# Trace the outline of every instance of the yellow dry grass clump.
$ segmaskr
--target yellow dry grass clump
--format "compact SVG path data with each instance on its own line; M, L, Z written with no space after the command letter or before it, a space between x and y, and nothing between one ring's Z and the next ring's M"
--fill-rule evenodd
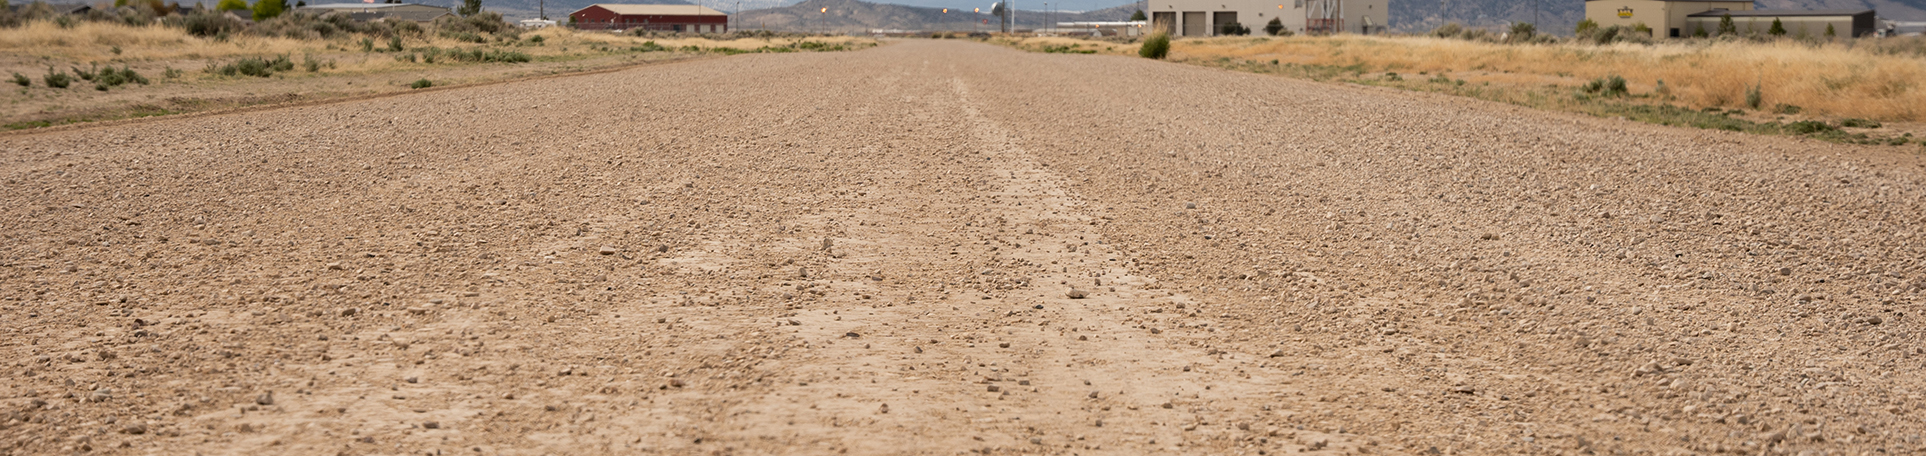
M1762 94L1764 108L1780 104L1800 106L1810 113L1889 120L1926 120L1926 58L1902 55L1883 55L1866 46L1831 43L1810 44L1793 41L1766 43L1734 42L1678 42L1653 45L1621 44L1598 46L1580 44L1512 45L1426 37L1351 36L1181 40L1174 43L1173 55L1182 58L1230 58L1288 63L1344 66L1361 64L1376 71L1448 73L1481 72L1550 76L1581 81L1617 75L1630 81L1635 91L1652 91L1662 79L1674 100L1699 107L1743 107L1747 90L1756 85Z

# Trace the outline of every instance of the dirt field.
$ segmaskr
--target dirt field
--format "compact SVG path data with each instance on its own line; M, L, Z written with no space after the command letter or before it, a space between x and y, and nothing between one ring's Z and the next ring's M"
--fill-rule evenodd
M111 127L0 135L0 453L150 454L1260 454L1903 454L1926 449L1920 323L1926 276L1926 160L1894 150L1646 125L1391 90L1320 84L1117 56L1036 54L969 42L916 40L858 52L749 55L233 116L164 119Z

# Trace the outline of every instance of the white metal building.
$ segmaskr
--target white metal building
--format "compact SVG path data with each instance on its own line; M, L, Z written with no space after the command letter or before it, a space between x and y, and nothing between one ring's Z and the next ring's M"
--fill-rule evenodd
M1152 29L1165 29L1174 36L1196 37L1221 35L1225 24L1236 23L1251 30L1254 35L1264 35L1264 26L1274 19L1279 19L1283 26L1294 33L1328 34L1333 33L1355 33L1370 34L1383 33L1388 23L1388 0L1147 0Z

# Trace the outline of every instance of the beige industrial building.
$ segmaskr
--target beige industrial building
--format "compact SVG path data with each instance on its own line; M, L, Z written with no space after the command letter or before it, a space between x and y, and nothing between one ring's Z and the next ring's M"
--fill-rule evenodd
M1603 27L1644 25L1652 29L1655 38L1691 38L1702 26L1708 35L1718 35L1718 26L1725 16L1731 16L1740 34L1766 33L1774 19L1780 20L1791 36L1822 36L1828 25L1833 25L1837 36L1861 36L1874 31L1874 12L1870 10L1755 10L1751 1L1601 0L1586 0L1586 17Z
M1173 36L1196 37L1220 36L1225 24L1236 23L1250 29L1252 34L1263 35L1265 25L1278 18L1284 27L1294 33L1328 34L1335 33L1351 33L1372 34L1385 32L1388 21L1388 0L1148 0L1151 28L1169 31Z

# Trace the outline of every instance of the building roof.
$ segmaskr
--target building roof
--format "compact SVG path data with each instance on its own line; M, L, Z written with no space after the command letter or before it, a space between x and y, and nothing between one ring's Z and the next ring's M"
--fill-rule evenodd
M707 7L695 5L617 4L593 4L576 12L596 7L600 7L620 15L662 15L685 16L727 16L727 14Z
M1853 16L1865 14L1874 14L1874 10L1746 10L1742 11L1732 10L1720 10L1717 9L1689 15L1686 17L1720 17L1728 15L1735 17L1799 17L1822 16Z

